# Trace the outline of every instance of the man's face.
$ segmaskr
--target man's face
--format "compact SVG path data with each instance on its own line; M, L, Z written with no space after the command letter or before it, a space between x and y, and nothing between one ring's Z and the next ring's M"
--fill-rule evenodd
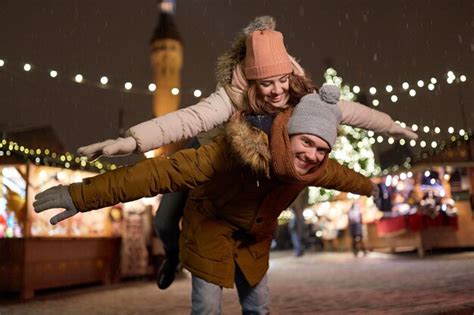
M299 134L290 136L290 144L292 152L294 155L293 164L297 173L300 175L304 175L308 172L315 167L319 166L323 161L325 157L330 151L330 147L324 140L317 136L309 134Z

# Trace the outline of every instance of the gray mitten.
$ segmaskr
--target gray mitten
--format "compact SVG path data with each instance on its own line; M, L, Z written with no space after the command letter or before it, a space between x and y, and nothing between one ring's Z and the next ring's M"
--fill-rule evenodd
M81 147L78 150L78 154L82 156L86 156L89 161L93 161L103 155L108 156L114 156L127 155L133 153L137 147L136 141L133 137L129 136L124 138L110 139L105 141L92 144L87 146Z
M59 185L50 188L40 193L35 196L36 201L32 204L36 213L39 213L46 210L54 208L64 208L64 211L54 216L50 219L50 223L53 225L78 213L79 212L74 205L68 190L68 186Z

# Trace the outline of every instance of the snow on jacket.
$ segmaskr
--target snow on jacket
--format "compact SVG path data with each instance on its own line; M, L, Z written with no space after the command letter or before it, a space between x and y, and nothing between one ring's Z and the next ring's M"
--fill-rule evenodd
M277 224L277 219L281 211L287 208L305 186L312 185L370 196L372 189L372 184L367 178L345 167L330 159L326 159L320 167L304 177L312 180L305 183L283 181L274 173L267 170L270 166L268 138L263 132L251 127L240 119L230 122L225 135L217 136L212 143L196 149L181 150L170 157L159 157L142 161L133 166L125 167L70 185L69 191L77 209L82 212L157 194L178 191L184 188L191 189L184 211L180 241L180 258L185 268L195 275L209 282L228 288L233 287L235 264L238 264L251 286L257 284L267 272L272 234ZM287 115L283 121L286 127Z

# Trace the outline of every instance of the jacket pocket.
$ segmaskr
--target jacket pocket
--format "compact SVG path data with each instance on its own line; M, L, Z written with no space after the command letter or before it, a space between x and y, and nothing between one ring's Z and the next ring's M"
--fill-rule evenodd
M182 237L184 237L184 245L196 254L208 260L221 262L232 258L234 240L229 236L231 232L229 228L215 220L210 219L204 216L196 215L190 220L187 218L183 218L183 228Z
M267 257L269 255L271 243L271 239L265 239L253 244L248 246L249 249L252 255L255 259L259 259L263 257Z

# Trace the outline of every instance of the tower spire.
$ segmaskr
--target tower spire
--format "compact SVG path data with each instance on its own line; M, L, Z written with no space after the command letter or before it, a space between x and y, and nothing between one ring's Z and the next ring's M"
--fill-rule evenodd
M183 62L183 51L182 40L174 19L174 15L176 4L176 0L164 0L162 1L157 1L158 17L158 21L151 39L150 44L151 51L150 56L154 74L154 81L156 88L153 98L153 110L155 117L161 116L167 113L178 110L180 103L181 75L181 70ZM169 153L173 150L169 148L160 151Z

